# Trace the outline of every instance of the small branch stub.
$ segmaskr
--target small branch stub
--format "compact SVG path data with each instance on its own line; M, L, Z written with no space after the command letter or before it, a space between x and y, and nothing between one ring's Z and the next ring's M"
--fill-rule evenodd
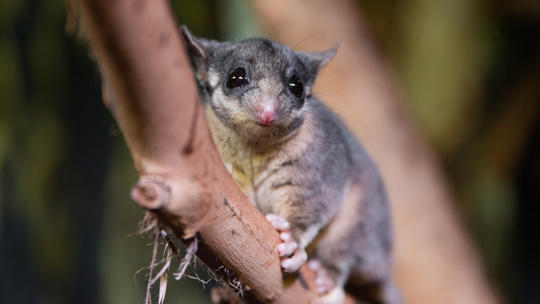
M157 210L167 206L170 200L170 188L165 182L157 180L158 179L142 176L133 188L131 192L131 196L134 201L140 206L148 210Z

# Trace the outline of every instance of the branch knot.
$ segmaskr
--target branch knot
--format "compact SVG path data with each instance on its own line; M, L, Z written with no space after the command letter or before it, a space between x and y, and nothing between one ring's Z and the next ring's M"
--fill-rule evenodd
M167 206L170 200L170 187L166 182L162 181L155 177L142 176L133 188L131 192L131 196L134 201L139 205L144 208L148 210L157 210Z

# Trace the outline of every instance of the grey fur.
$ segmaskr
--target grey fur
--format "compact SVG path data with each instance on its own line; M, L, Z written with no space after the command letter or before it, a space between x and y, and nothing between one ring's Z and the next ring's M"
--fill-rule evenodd
M391 277L392 228L388 201L378 169L357 140L339 118L320 101L312 96L311 92L318 70L335 55L336 47L325 52L313 53L296 52L288 47L267 39L253 38L236 42L217 42L193 37L184 26L183 31L197 71L197 78L207 97L205 102L212 134L224 161L232 167L233 177L261 212L281 215L291 223L292 232L302 247L307 247L310 258L319 259L339 288L347 282L360 286L375 286L373 301L380 303L400 303L399 296L393 285ZM258 126L253 118L256 105L264 96L270 96L279 102L279 115L274 125L268 127ZM238 67L243 67L247 72L249 84L241 88L230 89L225 85L230 72ZM287 82L293 72L303 81L305 94L300 100L287 90ZM318 231L317 235L310 235L309 230Z

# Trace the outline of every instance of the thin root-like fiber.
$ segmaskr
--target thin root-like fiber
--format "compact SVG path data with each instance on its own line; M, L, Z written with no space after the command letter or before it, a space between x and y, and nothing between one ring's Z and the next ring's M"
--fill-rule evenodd
M173 257L180 258L178 250L170 236L165 230L160 228L159 220L148 211L140 224L138 234L152 234L153 238L153 245L152 258L148 269L148 281L146 291L145 304L152 304L151 288L159 279L159 285L158 304L163 304L166 292L168 280L168 271L170 268ZM173 275L176 280L183 278L188 267L193 261L198 248L198 240L196 236L190 240L186 249L186 253L181 260L177 272ZM161 260L158 262L157 253L162 239L165 246ZM154 276L154 271L157 266L162 264L160 269Z
M182 259L179 266L178 270L174 275L174 276L176 280L180 280L184 275L187 268L190 264L197 251L198 247L198 241L197 237L194 237L191 242L187 247L185 256Z
M151 280L155 263L157 257L157 253L159 245L159 233L155 233L154 236L154 243L151 262L149 268L149 278L146 291L145 304L152 304L151 295L151 285L152 287Z
M141 235L152 233L153 236L156 231L159 231L159 222L157 218L150 212L146 212L143 218L143 219L139 224L138 234Z

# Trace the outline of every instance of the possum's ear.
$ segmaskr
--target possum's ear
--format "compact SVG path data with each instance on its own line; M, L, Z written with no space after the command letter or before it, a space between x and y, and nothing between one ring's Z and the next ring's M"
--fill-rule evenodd
M185 43L188 48L190 55L194 57L200 57L206 59L208 59L212 52L217 48L218 48L221 43L217 41L200 38L193 36L186 26L183 25L181 26L182 34Z
M319 52L313 52L309 53L305 52L296 52L297 56L302 62L306 68L310 79L310 82L314 82L316 76L319 70L325 65L332 59L333 59L337 52L339 46L336 44L331 48L325 51Z
M337 44L325 51L319 52L314 52L308 53L298 52L303 58L304 63L312 67L313 68L318 70L328 63L336 54L339 46Z
M212 56L215 51L222 43L217 41L194 37L185 25L181 26L182 36L190 56L192 59L196 69L196 75L199 80L206 80L209 67L210 60Z

